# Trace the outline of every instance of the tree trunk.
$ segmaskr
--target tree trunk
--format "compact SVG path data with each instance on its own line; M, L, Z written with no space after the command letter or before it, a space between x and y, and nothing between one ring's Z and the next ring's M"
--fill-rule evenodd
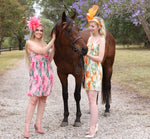
M0 39L0 55L1 53L1 44L2 44Z
M0 40L0 55L1 53L1 47L3 39L3 37L1 37Z
M145 19L145 18L142 17L144 16L138 15L138 17L143 27L147 37L150 43L150 30L148 24Z
M22 42L22 38L18 38L19 44L19 50L23 50Z

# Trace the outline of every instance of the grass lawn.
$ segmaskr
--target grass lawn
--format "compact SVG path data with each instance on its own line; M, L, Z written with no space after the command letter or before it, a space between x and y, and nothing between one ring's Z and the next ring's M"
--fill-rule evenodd
M0 56L0 74L1 74L7 69L9 69L15 66L19 61L21 59L24 57L25 51L21 51L15 50L17 51L6 52L2 52Z
M116 55L115 59L114 68L112 79L113 82L117 82L121 89L122 87L123 91L123 92L132 93L136 93L141 96L150 96L150 49L140 49L142 48L137 49L133 48L125 49L118 49L117 47L116 51Z

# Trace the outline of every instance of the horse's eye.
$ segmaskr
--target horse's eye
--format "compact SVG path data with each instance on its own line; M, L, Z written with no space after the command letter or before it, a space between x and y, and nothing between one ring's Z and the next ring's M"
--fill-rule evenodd
M71 33L71 29L67 29L65 30L69 33Z

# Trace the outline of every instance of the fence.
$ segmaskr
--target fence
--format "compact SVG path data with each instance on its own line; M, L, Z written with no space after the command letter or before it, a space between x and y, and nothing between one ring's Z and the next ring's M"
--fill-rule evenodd
M0 50L0 54L3 52L16 50L20 50L19 49L18 47L10 47L8 48L1 48ZM24 46L23 49L25 48Z

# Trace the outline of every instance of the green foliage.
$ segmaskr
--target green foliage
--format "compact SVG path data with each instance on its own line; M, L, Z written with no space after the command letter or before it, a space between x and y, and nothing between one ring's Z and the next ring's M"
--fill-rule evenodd
M50 40L50 34L52 29L54 25L54 24L50 22L50 20L43 18L41 19L40 20L42 24L43 24L45 29L44 28L45 32L45 40L46 42Z
M73 15L71 14L75 11L71 11L74 9L70 8L73 3L72 1L68 0L62 0L64 1L60 0L36 0L36 2L40 4L40 5L43 9L42 13L41 13L43 17L48 19L54 22L55 24L60 18L61 20L61 18L63 11L67 11L65 12L69 15Z
M82 11L81 15L83 15L83 13L87 13L89 8L93 5L91 4L95 4L99 5L99 10L98 10L96 15L99 16L104 17L106 12L108 13L107 17L104 18L107 30L112 33L115 38L117 43L126 44L137 44L142 43L147 41L148 39L142 25L138 24L137 26L131 21L130 16L133 15L129 12L126 12L130 10L130 6L129 8L130 2L128 1L124 1L121 7L119 3L113 3L113 5L112 6L110 2L109 4L109 0L105 0L101 1L100 0L97 2L89 0L89 5L83 4L85 5L81 5L82 9ZM73 6L72 6L74 2L78 2L77 6L79 4L80 0L73 1L67 0L34 0L38 3L39 3L43 10L42 15L43 18L46 18L53 22L55 24L60 18L61 20L62 12L65 11L67 15L67 16L71 16L74 13ZM75 18L75 21L77 25L80 25L84 22L80 20L82 19L80 18ZM108 4L108 8L104 9L103 8L104 4ZM86 17L84 14L85 22L86 23L85 25L87 28L87 24ZM111 13L110 14L108 9L111 9ZM79 15L77 12L77 16Z
M25 0L1 0L0 3L0 49L2 44L4 37L11 37L13 41L14 42L10 41L10 43L12 43L19 44L14 46L18 47L18 45L20 50L21 50L24 44L24 35L27 33L26 28L26 17L28 17L32 14L34 10L33 9L33 5L30 5L34 3L33 1L29 0L23 1Z
M11 38L7 37L3 39L5 40L4 41L2 45L2 48L9 48L10 46L10 39Z
M112 33L115 38L116 42L116 43L123 44L138 44L144 42L145 36L146 36L144 31L141 25L139 25L135 26L130 20L126 20L127 15L126 17L124 16L120 16L117 18L114 16L111 17L106 19L108 20L105 21L107 30Z

